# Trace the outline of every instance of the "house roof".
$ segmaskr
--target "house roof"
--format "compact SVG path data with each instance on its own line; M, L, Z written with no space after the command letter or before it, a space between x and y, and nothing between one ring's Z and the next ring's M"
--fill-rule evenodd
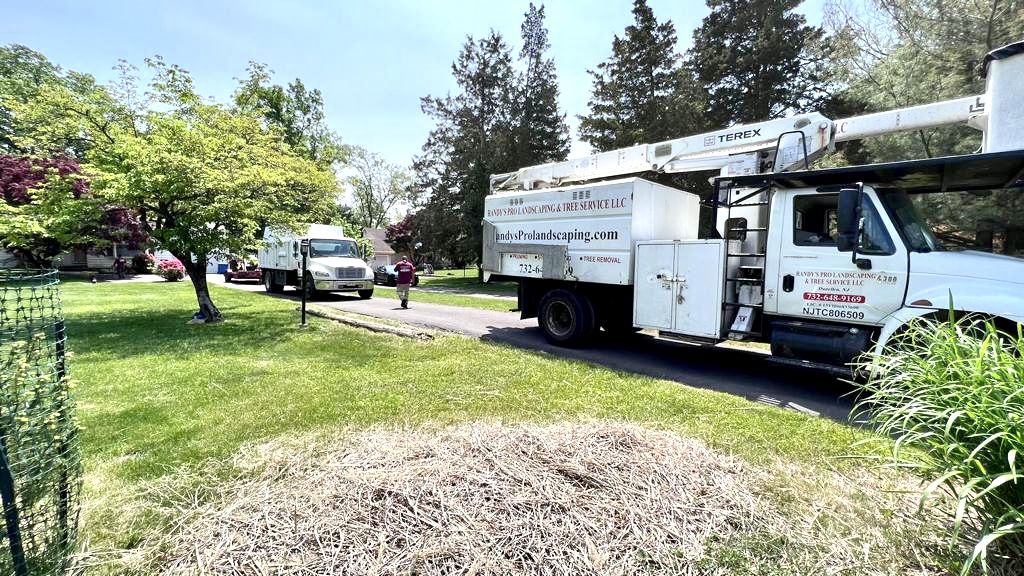
M381 255L395 254L395 252L386 241L386 231L381 228L363 228L363 237L371 240L373 245L374 254Z

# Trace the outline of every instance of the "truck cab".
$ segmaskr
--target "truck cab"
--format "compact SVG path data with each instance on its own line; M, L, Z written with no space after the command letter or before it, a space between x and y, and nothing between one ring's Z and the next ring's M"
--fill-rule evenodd
M984 315L1010 328L1024 321L1024 259L973 251L945 251L913 204L912 195L945 192L973 192L1024 185L1024 153L1018 151L855 167L721 179L716 183L720 198L760 189L769 200L762 209L746 208L745 228L738 228L728 201L719 204L718 231L746 255L739 258L751 270L763 265L762 282L753 279L742 283L763 287L762 293L734 308L747 311L754 319L738 332L771 343L775 356L837 364L848 362L872 345L883 346L891 335L913 318L955 312ZM747 230L764 228L763 241Z
M317 224L309 224L302 235L268 233L258 254L265 287L268 292L281 292L285 286L305 287L307 298L314 298L326 292L355 292L364 300L373 296L373 272L363 259L357 240L347 237L342 227ZM303 258L301 252L302 243L308 243L308 252L305 259L305 283L303 283Z

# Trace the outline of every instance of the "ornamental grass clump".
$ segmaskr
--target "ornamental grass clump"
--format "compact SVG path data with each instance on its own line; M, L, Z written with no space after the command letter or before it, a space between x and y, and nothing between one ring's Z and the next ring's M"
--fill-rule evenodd
M925 480L920 506L937 506L948 512L951 521L950 546L968 543L971 549L965 556L961 573L1021 562L1024 557L1024 335L1019 324L1009 333L989 321L969 317L951 321L924 319L916 321L889 343L885 352L864 362L861 367L870 373L855 412L882 433L895 439L881 459L885 466L910 468Z

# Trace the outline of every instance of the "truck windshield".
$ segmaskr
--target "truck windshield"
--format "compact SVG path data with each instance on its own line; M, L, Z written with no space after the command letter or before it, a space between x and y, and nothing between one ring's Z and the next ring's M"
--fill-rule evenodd
M920 252L926 252L943 250L943 248L906 193L901 191L891 191L880 194L882 200L896 224L901 234L908 244L909 249Z
M350 240L310 239L310 257L350 257L359 258L358 248L355 242Z

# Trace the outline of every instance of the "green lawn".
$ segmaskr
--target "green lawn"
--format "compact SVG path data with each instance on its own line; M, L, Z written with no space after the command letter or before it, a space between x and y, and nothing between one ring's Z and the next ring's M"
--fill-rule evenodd
M493 295L504 296L515 296L517 291L517 284L509 282L494 282L484 283L480 282L475 268L470 270L448 270L436 271L434 276L420 276L420 286L424 287Z
M634 421L695 436L756 466L781 460L798 469L821 469L824 465L853 466L836 458L867 433L821 418L814 418L718 393L456 336L443 336L425 343L369 332L312 317L309 328L300 330L294 302L213 286L213 297L229 321L219 325L185 325L196 305L190 284L68 283L62 288L72 352L71 373L79 381L78 398L84 431L82 446L86 468L86 507L84 534L92 550L131 548L170 519L147 511L165 497L147 487L163 478L171 478L183 494L190 490L187 471L230 457L245 443L258 442L296 433L375 425L439 425L485 419L540 422L605 419Z
M505 312L515 309L517 305L514 300L481 297L452 293L431 292L427 290L421 290L417 287L411 289L410 298L411 302L424 302ZM376 286L374 290L374 297L381 297L397 299L396 288Z

